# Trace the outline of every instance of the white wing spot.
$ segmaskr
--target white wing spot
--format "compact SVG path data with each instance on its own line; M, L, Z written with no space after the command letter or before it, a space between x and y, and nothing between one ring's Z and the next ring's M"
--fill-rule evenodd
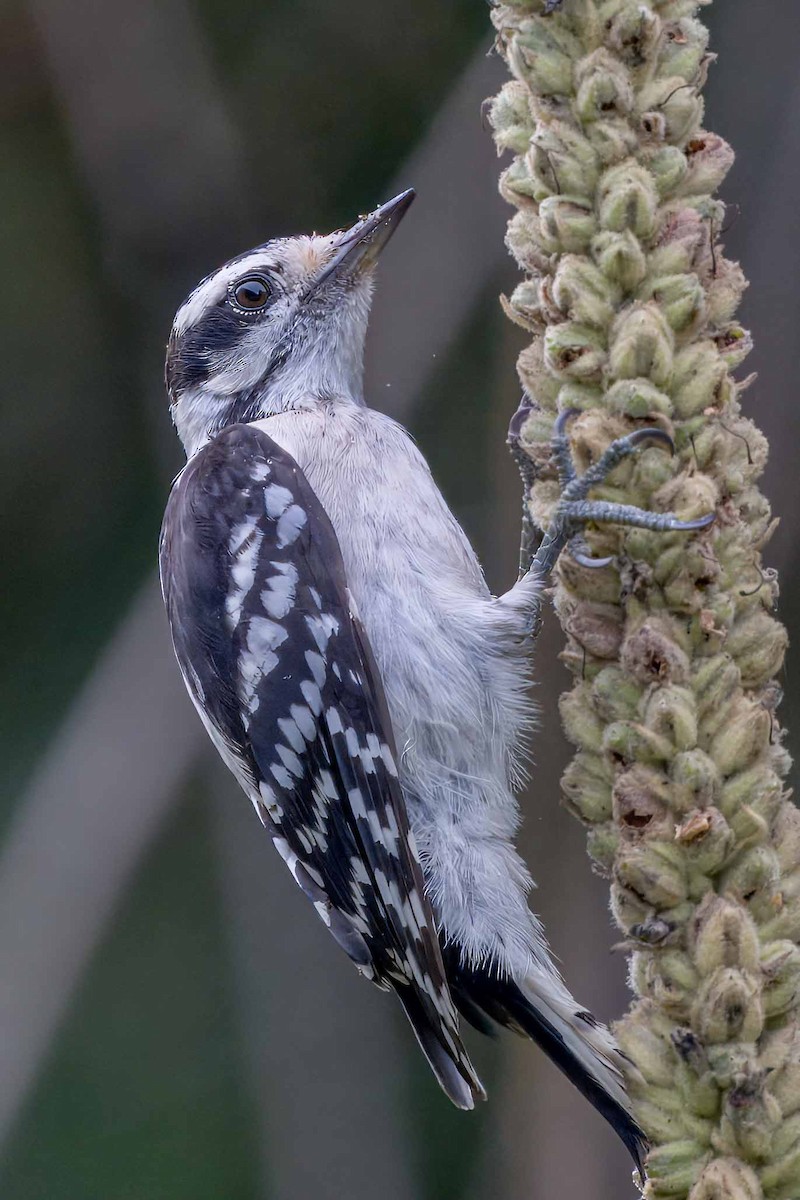
M305 741L310 743L315 740L317 733L317 729L313 715L308 707L298 704L290 706L290 715L295 724Z
M338 633L339 623L332 615L323 613L319 616L306 616L305 622L314 639L320 652L324 654L332 633Z
M303 753L305 749L305 741L294 719L290 718L279 718L277 724L282 734L295 752L299 753Z
M259 551L263 537L263 532L257 529L255 518L249 518L232 529L229 545L229 551L234 560L230 574L231 585L225 600L225 607L229 628L234 631L241 618L242 608L246 597L254 584Z
M326 676L326 672L325 663L321 655L313 651L306 651L305 656L306 662L314 677L316 685L321 688L324 684Z
M385 743L381 743L380 752L388 774L393 777L397 777L397 768L391 751Z
M254 616L250 621L247 638L247 650L254 655L264 654L277 648L288 638L288 632L282 625L263 617Z
M355 788L348 792L348 800L353 813L357 818L368 819L368 815L363 794L359 788Z
M292 493L286 488L278 484L271 484L264 491L265 510L268 516L273 519L279 518L293 501Z
M271 773L279 785L287 791L292 791L295 785L294 780L287 769L283 766L279 764L274 763L270 765Z
M290 612L295 602L298 572L292 563L282 564L285 568L280 574L270 577L267 581L267 588L261 592L260 601L270 616L277 619L282 619Z
M292 503L280 517L277 523L277 544L279 548L283 548L294 543L307 522L307 513L298 505Z
M335 735L343 732L343 727L339 713L334 707L329 707L326 713L326 718L328 725L331 734Z
M276 744L276 750L278 755L286 768L298 779L302 778L304 771L302 764L293 750L281 744Z
M300 685L300 691L310 710L317 717L322 713L322 699L320 687L310 681L302 681Z

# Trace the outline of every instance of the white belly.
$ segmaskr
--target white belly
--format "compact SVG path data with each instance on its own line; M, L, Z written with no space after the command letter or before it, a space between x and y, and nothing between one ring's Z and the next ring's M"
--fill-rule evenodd
M509 842L519 820L509 781L532 712L526 699L527 665L509 635L509 616L490 595L476 557L408 434L391 419L363 407L341 406L279 414L256 423L296 459L329 516L339 539L347 577L382 677L399 753L401 782L435 902L445 923L478 953L484 952L493 920L488 899L498 875L515 879L521 904L518 916L520 938L527 943L531 921L523 900L528 878ZM481 893L487 896L485 919L481 917Z

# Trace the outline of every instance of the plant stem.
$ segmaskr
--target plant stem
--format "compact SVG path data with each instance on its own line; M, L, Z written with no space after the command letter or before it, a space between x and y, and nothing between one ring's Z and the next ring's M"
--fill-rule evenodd
M675 456L654 445L621 465L596 496L691 519L715 508L712 529L692 535L606 527L586 531L593 554L615 556L614 566L594 570L561 555L554 603L568 639L564 656L577 681L561 702L563 725L577 751L562 780L567 805L586 825L593 864L611 880L611 907L631 952L630 977L636 1000L615 1031L632 1064L628 1081L636 1116L652 1141L647 1196L677 1200L797 1200L800 1194L800 815L782 789L789 763L775 714L787 634L773 615L778 583L759 555L773 528L769 505L755 484L766 462L767 441L739 406L748 382L732 376L751 348L751 339L734 317L747 281L719 244L725 206L713 196L734 160L728 144L702 128L708 35L696 16L702 0L510 0L492 7L499 47L513 76L492 103L497 148L515 153L500 182L501 192L518 210L508 226L508 245L527 277L504 303L508 315L533 335L519 359L519 374L532 407L516 441L529 462L528 512L543 530L559 494L549 446L555 415L569 408L581 411L571 428L575 457L585 468L615 438L640 425L659 425L675 439Z

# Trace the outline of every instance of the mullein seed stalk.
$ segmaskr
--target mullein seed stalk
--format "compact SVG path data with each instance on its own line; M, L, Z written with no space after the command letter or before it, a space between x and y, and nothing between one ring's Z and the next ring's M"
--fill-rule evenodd
M586 533L592 553L615 562L595 570L563 554L555 576L555 606L568 640L563 657L576 678L561 704L563 726L576 752L562 779L565 802L585 825L594 866L610 880L612 914L626 937L635 1002L615 1031L631 1062L628 1083L636 1115L652 1142L646 1195L656 1200L799 1200L800 1191L800 816L783 788L789 764L776 714L787 633L774 616L778 581L760 559L775 522L757 484L767 457L766 439L740 408L749 379L736 375L752 344L735 315L747 281L723 250L724 205L714 196L734 160L730 146L704 127L702 89L712 57L695 0L511 0L492 6L498 46L513 76L492 103L491 117L498 149L514 153L499 182L502 194L517 210L508 227L507 244L526 276L503 306L532 337L517 364L530 412L514 426L517 455L525 461L527 517L544 530L559 494L549 443L558 412L579 410L570 427L575 458L586 468L615 437L642 425L662 427L675 441L673 457L655 444L622 464L595 497L694 518L714 509L715 525L696 535L597 526Z

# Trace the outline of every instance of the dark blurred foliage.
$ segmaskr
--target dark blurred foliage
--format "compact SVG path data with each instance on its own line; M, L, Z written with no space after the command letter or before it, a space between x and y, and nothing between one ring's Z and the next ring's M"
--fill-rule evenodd
M174 309L197 278L231 254L280 233L340 226L382 200L464 73L489 45L488 18L481 0L355 0L318 5L305 0L150 0L134 6L111 0L8 0L0 16L0 256L4 434L0 486L5 586L2 593L4 826L19 812L27 783L154 565L159 519L171 474L181 463L160 384L162 350ZM450 1111L430 1080L399 1017L349 975L290 887L269 877L259 906L260 844L247 905L237 900L237 862L251 830L244 800L202 760L175 802L151 851L115 911L5 1146L0 1191L5 1200L243 1200L263 1196L536 1200L556 1194L600 1200L627 1193L627 1165L599 1122L533 1050L510 1040L478 1050L495 1102L473 1118ZM724 190L734 222L724 240L752 279L743 319L756 334L758 383L748 394L748 409L774 441L767 489L786 519L767 560L784 568L783 616L795 628L798 410L791 364L798 339L800 92L795 78L800 12L778 1L726 0L707 12L720 62L711 72L707 123L734 143L740 159ZM494 296L515 277L502 263L484 279L466 321L453 333L406 412L439 480L484 557L492 586L502 587L515 570L519 487L503 446L505 421L517 402L512 358L522 342L500 317ZM541 890L535 895L574 991L608 1018L624 1004L623 960L610 957L605 885L590 876L579 829L557 806L557 779L565 754L553 708L559 687L558 632L551 621L540 659L542 720L524 838ZM342 1079L342 1106L390 1092L377 1124L386 1145L360 1142L356 1107L338 1167L325 1148L325 1124L349 1126L335 1101L304 1125L299 1077L317 1052ZM248 905L257 936L273 937L274 962L248 952L245 972L236 968L244 935L233 926ZM367 1023L315 1040L315 1024L363 1004ZM413 346L414 302L391 317ZM376 1177L376 1158L391 1151L390 1180ZM373 403L397 403L382 375ZM236 827L227 860L219 826ZM433 241L425 268L433 280L439 255ZM266 1041L254 1070L253 1029ZM380 1069L395 1040L392 1079ZM281 871L265 850L263 872ZM280 955L304 978L287 977Z

